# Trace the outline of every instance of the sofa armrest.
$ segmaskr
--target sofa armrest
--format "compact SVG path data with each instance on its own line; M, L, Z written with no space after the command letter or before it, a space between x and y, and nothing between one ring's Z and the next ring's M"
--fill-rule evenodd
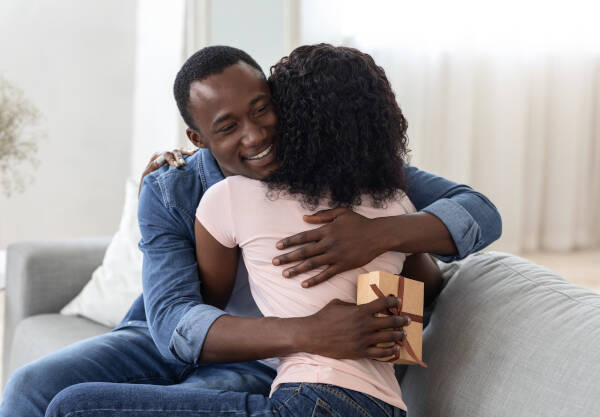
M429 368L410 366L402 380L402 395L412 417L559 416L597 417L600 384L595 383L600 372L600 293L567 282L551 271L520 257L498 252L473 254L459 262L443 266L445 286L438 298L428 326L423 333L423 357Z
M110 237L47 241L37 241L16 243L9 246L7 252L6 286L4 328L4 352L9 352L15 327L24 318L37 314L57 312L81 291L91 277L93 271L101 264L107 247L110 242Z

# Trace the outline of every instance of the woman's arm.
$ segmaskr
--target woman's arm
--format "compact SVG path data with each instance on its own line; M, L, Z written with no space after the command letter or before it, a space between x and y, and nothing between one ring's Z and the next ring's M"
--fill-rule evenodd
M433 301L440 291L442 282L442 273L432 257L428 254L423 253L419 253L407 257L401 275L424 283L424 306L426 306L432 301Z
M201 281L201 289L203 297L206 303L221 309L225 309L233 288L237 271L238 253L239 247L228 248L217 241L204 227L196 218L195 223L196 255Z

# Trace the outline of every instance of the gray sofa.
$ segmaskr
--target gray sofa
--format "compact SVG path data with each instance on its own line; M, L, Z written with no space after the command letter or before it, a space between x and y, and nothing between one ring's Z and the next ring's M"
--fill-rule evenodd
M93 271L101 264L111 238L99 238L36 242L24 242L10 245L7 250L7 261L2 374L3 387L11 373L17 368L33 360L79 340L97 335L110 330L104 326L83 318L58 314L61 309L78 294L89 280Z
M577 417L600 416L600 356L600 294L568 283L548 270L512 255L490 252L473 255L463 261L442 266L446 285L437 301L424 335L424 358L429 368L409 367L401 380L409 417L505 417L554 416ZM4 378L18 366L80 339L93 336L110 329L82 318L60 316L57 311L79 292L101 261L109 239L86 240L21 243L9 247L8 252L4 353Z

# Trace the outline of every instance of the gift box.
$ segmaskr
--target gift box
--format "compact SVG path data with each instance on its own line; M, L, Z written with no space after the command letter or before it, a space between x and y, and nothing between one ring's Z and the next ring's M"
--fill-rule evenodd
M375 300L375 299L392 295L402 299L401 309L394 308L376 315L380 317L391 314L398 315L406 315L410 317L411 321L409 325L404 327L406 334L406 339L397 343L401 346L399 358L390 362L398 364L405 364L409 365L416 364L427 367L422 360L423 305L424 301L424 283L397 275L381 271L376 271L359 275L357 286L357 304L364 304ZM377 344L378 347L393 347L394 342ZM395 357L377 359L383 361L389 361Z

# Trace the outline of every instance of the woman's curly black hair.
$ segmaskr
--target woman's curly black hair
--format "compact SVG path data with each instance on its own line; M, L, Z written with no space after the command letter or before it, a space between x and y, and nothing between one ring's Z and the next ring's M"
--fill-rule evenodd
M272 67L269 79L273 102L278 119L278 130L276 150L280 167L263 180L268 184L270 193L283 191L295 196L306 206L313 209L325 199L331 207L352 207L362 204L361 196L370 195L375 206L381 206L398 196L405 187L404 160L407 153L407 123L398 105L384 70L376 64L370 55L349 47L335 47L326 43L299 47Z

